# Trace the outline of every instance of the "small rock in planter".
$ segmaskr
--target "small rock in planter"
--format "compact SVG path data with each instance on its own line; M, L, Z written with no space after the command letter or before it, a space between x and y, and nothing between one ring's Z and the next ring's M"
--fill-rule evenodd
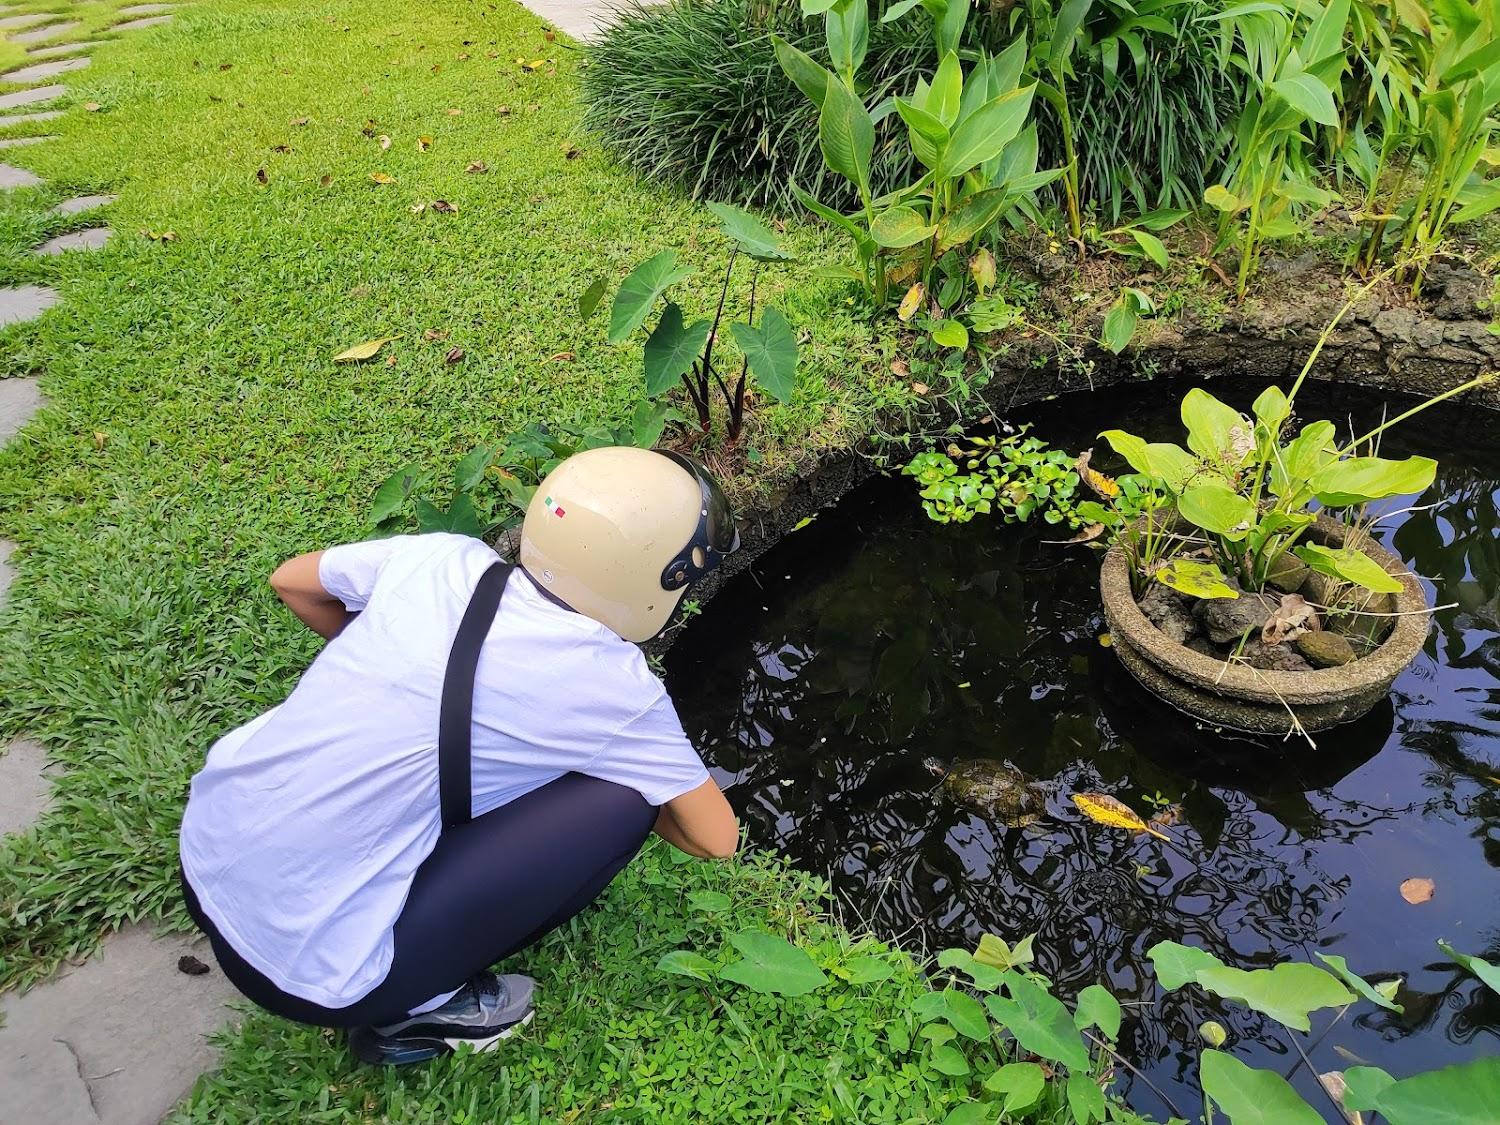
M1396 611L1396 601L1393 595L1376 593L1345 584L1321 574L1311 573L1303 584L1302 592L1309 601L1333 609L1335 613L1325 613L1326 624L1349 637L1374 647L1382 643L1395 624L1395 618L1389 615Z
M1356 653L1347 639L1337 633L1329 631L1309 632L1298 637L1294 643L1297 650L1309 662L1316 667L1323 668L1336 667L1351 663L1356 659Z
M1279 601L1265 594L1243 592L1235 599L1220 598L1200 600L1194 607L1194 613L1212 641L1221 644L1236 643L1247 634L1258 637L1266 622L1278 607ZM1238 589L1238 584L1232 581L1230 585Z
M1198 634L1198 628L1192 614L1190 600L1158 582L1153 582L1138 604L1144 615L1168 638L1181 645Z
M1248 641L1240 651L1239 658L1242 662L1260 670L1297 672L1313 670L1309 662L1290 647L1282 644L1270 645L1265 644L1256 636ZM1319 634L1306 634L1313 637Z
M1267 584L1285 593L1297 593L1312 572L1308 566L1289 552L1276 559L1266 577Z

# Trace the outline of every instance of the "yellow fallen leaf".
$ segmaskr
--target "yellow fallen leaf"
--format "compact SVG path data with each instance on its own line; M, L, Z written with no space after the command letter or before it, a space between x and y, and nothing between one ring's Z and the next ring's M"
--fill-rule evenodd
M527 62L522 62L522 68L530 72L534 72L546 64L546 59L534 59Z
M372 172L369 177L375 184L386 185L391 184L396 182L395 178L383 172Z
M1090 467L1091 450L1087 450L1079 455L1075 468L1080 478L1089 489L1103 499L1112 499L1120 495L1120 487L1114 479Z
M1435 884L1432 879L1423 877L1413 877L1402 882L1400 886L1400 893L1403 899L1410 904L1417 905L1429 901L1435 893Z
M100 103L94 101L84 102L83 109L88 112L98 112L102 108Z
M448 116L455 117L461 115L463 111L458 108L450 108L446 111Z
M902 300L898 308L898 318L903 322L909 321L915 314L920 306L925 293L925 287L920 281L911 286Z
M367 360L374 357L386 343L401 338L400 335L375 338L350 347L333 358L335 363L349 363Z
M1113 639L1112 634L1105 632L1098 637L1098 641L1101 647L1110 648L1113 644Z
M1153 828L1121 801L1107 794L1098 793L1072 794L1071 799L1084 814L1096 822L1112 827L1147 833L1158 838L1169 840L1169 836Z
M417 138L417 147L420 152L425 152L429 150L433 143L433 138L428 135L424 135Z
M93 440L97 451L102 451L105 447L107 439L107 433L97 431L93 433Z

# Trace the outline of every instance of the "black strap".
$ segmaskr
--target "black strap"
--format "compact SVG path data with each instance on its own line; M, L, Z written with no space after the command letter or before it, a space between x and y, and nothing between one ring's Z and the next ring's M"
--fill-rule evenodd
M497 612L512 565L497 561L481 576L459 626L450 652L441 695L438 740L440 798L443 829L447 830L468 822L472 814L471 747L473 693L479 655Z

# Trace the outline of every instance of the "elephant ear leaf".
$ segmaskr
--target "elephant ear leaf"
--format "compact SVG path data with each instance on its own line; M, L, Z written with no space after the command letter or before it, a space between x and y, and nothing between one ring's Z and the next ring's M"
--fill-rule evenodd
M783 314L776 308L768 307L758 327L740 323L733 324L732 329L736 342L747 359L759 385L779 402L789 402L792 396L798 363L798 349L795 332Z
M1330 548L1317 544L1306 544L1293 549L1294 553L1315 572L1352 583L1378 593L1399 594L1403 588L1399 579L1385 571L1374 559L1355 548Z
M644 324L656 302L670 286L692 275L693 269L677 265L677 251L669 249L663 251L635 268L619 286L612 308L608 336L610 343L620 343Z

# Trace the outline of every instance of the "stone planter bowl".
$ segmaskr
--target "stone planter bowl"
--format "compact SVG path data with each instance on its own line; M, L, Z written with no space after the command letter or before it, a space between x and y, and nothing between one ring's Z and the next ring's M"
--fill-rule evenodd
M1258 734L1286 735L1294 730L1288 707L1306 731L1322 730L1363 716L1387 696L1394 680L1420 653L1430 627L1428 608L1421 585L1398 558L1373 541L1365 541L1360 548L1400 581L1403 589L1395 596L1395 624L1377 649L1345 666L1302 672L1260 670L1225 662L1185 647L1166 636L1140 610L1131 591L1129 564L1124 549L1117 543L1107 551L1100 572L1101 599L1119 660L1141 685L1180 710L1210 725ZM1347 528L1326 515L1320 515L1306 533L1308 540L1334 548L1343 545Z

